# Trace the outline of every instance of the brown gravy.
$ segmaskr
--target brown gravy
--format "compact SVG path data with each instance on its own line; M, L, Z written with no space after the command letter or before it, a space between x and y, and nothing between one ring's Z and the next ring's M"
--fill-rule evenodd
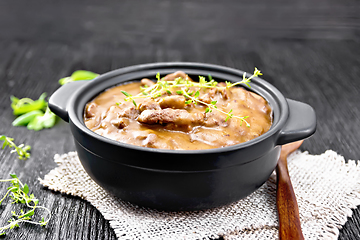
M198 99L208 104L216 100L216 107L227 113L232 109L233 116L247 116L246 120L251 127L246 126L246 123L235 117L226 120L227 115L216 110L205 113L207 107L203 104L187 104L184 96L176 93L176 89L155 98L146 97L134 99L136 106L130 101L123 101L127 97L121 92L124 91L134 96L140 93L140 86L155 84L150 79L144 79L140 82L135 82L113 87L100 94L92 101L86 105L84 113L84 120L87 127L96 133L111 139L130 144L152 148L189 150L219 148L237 144L248 141L257 137L268 131L272 123L272 110L266 101L260 96L241 87L236 87L219 89L213 88L202 89L198 88L200 94ZM176 72L165 77L165 79L172 80L177 77L185 77L192 81L188 76L181 72ZM216 86L226 86L223 82Z

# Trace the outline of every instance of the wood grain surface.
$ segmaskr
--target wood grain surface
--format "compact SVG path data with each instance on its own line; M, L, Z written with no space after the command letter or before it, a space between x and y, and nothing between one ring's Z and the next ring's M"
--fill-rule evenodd
M329 148L349 159L360 159L360 40L360 2L355 0L333 1L255 1L197 1L193 0L181 1L94 1L26 1L0 1L0 133L15 138L15 142L32 145L31 158L25 161L18 160L8 149L0 150L0 178L5 178L10 173L16 173L22 181L28 184L40 203L51 209L53 217L46 228L26 224L9 232L5 239L116 239L115 234L109 224L93 206L82 199L43 189L38 180L56 166L52 157L57 153L66 153L75 149L68 125L60 119L54 128L35 132L22 127L12 127L11 123L14 119L10 105L10 96L37 98L44 92L51 94L59 87L57 80L79 69L89 70L100 73L135 64L165 61L192 61L218 64L252 72L255 66L264 73L263 78L278 88L286 97L308 103L316 110L318 121L317 132L303 143L301 150L320 155ZM339 239L360 239L360 208L357 208L340 231ZM9 205L1 205L0 210L0 225L4 225L11 214ZM5 193L7 186L1 183L0 193Z

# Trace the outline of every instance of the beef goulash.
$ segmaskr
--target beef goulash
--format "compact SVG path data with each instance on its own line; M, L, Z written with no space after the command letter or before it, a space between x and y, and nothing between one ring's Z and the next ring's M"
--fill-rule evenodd
M87 127L96 133L108 138L125 143L151 148L185 150L195 150L226 147L248 141L257 137L268 131L272 123L272 110L264 98L235 84L222 82L218 83L211 78L207 82L204 77L199 77L199 82L193 81L189 76L182 72L176 72L161 78L157 74L157 82L149 79L143 79L139 82L133 82L113 87L100 94L92 101L86 105L84 113L84 120Z

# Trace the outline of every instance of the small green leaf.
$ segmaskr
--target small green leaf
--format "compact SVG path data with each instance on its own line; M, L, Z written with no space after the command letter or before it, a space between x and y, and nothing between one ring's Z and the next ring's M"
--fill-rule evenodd
M23 191L25 194L28 194L29 190L29 188L27 184L24 184Z
M198 98L200 94L199 90L198 92L197 90L194 96L196 98Z
M35 212L34 213L34 209L33 209L29 211L28 212L21 216L19 217L23 218L33 216Z
M135 101L136 100L132 100L132 101L135 106L136 108L137 106L137 105Z
M233 117L232 111L234 111L232 109L228 112L227 117L225 120L225 122L229 120L229 119Z
M11 174L9 175L13 178L17 178L17 175L15 174Z
M205 85L206 83L205 77L201 76L199 76L199 81L200 85Z
M127 97L130 97L133 96L125 91L120 91Z
M160 73L159 71L156 75L156 78L159 82L160 80Z
M47 222L46 223L44 217L42 217L41 221L38 222L41 223L41 226L46 226Z
M19 227L18 223L16 222L18 221L12 221L10 224L10 229L12 229L16 227Z

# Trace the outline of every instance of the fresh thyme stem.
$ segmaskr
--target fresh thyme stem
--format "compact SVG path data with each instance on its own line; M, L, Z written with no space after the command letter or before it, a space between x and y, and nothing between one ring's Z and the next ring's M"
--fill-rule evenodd
M21 144L18 146L12 141L15 139L5 136L6 135L1 135L0 137L0 141L4 141L2 148L3 150L7 145L9 148L13 148L15 149L11 150L11 153L15 152L18 154L18 158L22 160L25 160L30 157L30 153L27 151L31 150L31 147L28 145Z
M250 125L245 119L249 117L247 116L243 117L235 116L230 112L232 112L232 108L229 112L226 112L222 110L217 108L216 103L216 101L209 104L198 99L187 94L186 91L182 90L184 91L184 96L185 96L190 99L191 99L194 104L197 102L202 104L206 106L207 106L205 113L212 112L212 110L215 110L220 112L226 115L228 117L224 120L226 121L231 118L233 117L237 118L241 120L241 124L243 122L245 122L247 127L250 127Z
M2 227L0 227L0 236L4 235L6 234L6 230L11 229L15 227L19 227L19 223L27 222L32 224L44 226L48 223L51 218L51 211L47 208L42 206L38 206L39 201L32 193L29 197L29 188L27 184L23 184L17 177L15 174L10 174L13 179L6 179L0 180L0 182L11 182L12 186L8 188L8 190L4 197L0 201L0 205L5 198L11 193L10 197L13 199L13 203L21 203L26 205L26 206L31 209L25 212L22 208L19 215L14 211L11 212L13 217L9 220L9 224ZM31 218L35 213L36 209L42 209L48 212L46 221L44 217L39 221L35 221Z
M232 114L232 109L228 112L218 109L216 105L216 101L212 101L210 104L205 102L198 99L200 92L196 91L195 96L190 96L193 94L186 92L192 87L203 89L205 88L226 89L242 84L244 84L249 87L251 87L249 83L253 78L263 74L255 67L254 73L247 79L245 71L243 74L242 80L237 82L233 83L226 81L226 86L217 86L217 82L211 78L210 81L206 81L205 77L199 75L199 82L195 82L179 77L171 81L165 81L161 79L159 73L156 75L157 83L149 87L141 87L142 92L134 96L124 91L121 92L126 96L125 101L132 101L135 106L137 106L135 99L150 97L154 99L163 95L164 94L173 94L172 90L176 89L182 89L175 92L191 100L184 103L188 104L191 102L195 104L199 103L204 105L207 107L205 113L211 112L213 110L219 111L227 116L225 122L229 119L234 117L240 119L241 123L245 122L247 127L250 127L250 125L245 119L250 116L236 116Z

